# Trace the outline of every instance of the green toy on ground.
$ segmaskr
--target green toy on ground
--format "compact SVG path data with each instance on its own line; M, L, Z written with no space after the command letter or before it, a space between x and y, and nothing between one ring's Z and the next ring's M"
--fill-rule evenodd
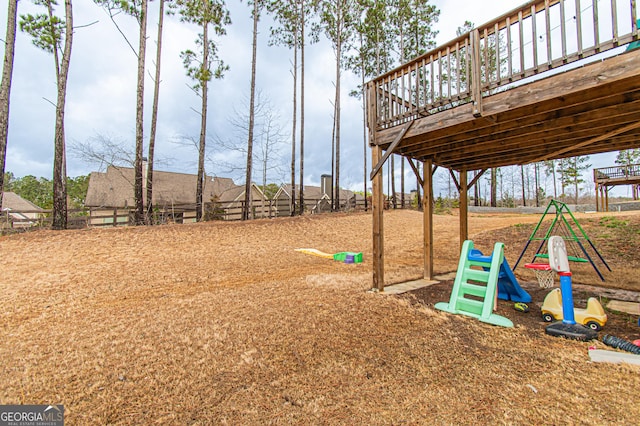
M507 318L493 313L497 297L497 287L500 268L504 258L504 243L495 243L492 255L488 257L474 257L469 255L473 247L473 241L467 239L463 244L458 267L451 294L449 303L441 302L435 304L435 308L449 313L469 316L490 324L506 327L513 327L512 321Z
M331 259L345 263L353 264L354 263L363 263L363 256L362 252L339 252L334 254L326 253L316 249L310 248L300 248L294 250L300 252L307 254L313 255L324 258Z

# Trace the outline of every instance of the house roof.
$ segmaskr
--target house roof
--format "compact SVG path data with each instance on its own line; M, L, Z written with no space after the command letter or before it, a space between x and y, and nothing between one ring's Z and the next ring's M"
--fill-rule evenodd
M134 187L135 173L133 168L109 166L105 172L91 172L85 204L90 207L131 207L135 206L134 195ZM195 203L196 175L192 175L168 172L154 171L153 176L153 203L162 205L173 204L190 204ZM205 182L205 190L202 195L205 200L209 194L206 189L210 190ZM143 190L143 195L146 201L146 195Z
M29 201L24 199L17 194L13 192L7 192L2 192L2 209L9 209L17 211L43 211L43 209L35 204Z
M304 185L304 196L305 200L317 201L324 197L331 197L327 194L323 193L321 187L316 186ZM340 200L346 201L355 195L352 191L344 189L340 189L339 196L340 194ZM286 194L287 198L290 198L291 194L291 184L283 184L276 195L278 196L283 193ZM300 186L296 185L296 198L299 194L299 190Z
M133 207L135 202L133 190L134 184L134 168L109 166L105 172L91 172L85 205L89 207L104 207L117 208ZM153 204L163 206L196 204L196 188L197 176L192 174L175 173L153 170ZM213 178L205 176L203 192L203 201L208 202L215 198L220 202L230 202L236 200L244 191L244 185L235 185L232 179L217 177ZM143 191L143 197L146 203L146 191Z

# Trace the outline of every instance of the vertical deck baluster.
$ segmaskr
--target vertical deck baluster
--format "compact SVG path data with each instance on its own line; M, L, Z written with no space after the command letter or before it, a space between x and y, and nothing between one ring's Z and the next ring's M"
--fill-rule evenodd
M394 106L395 106L393 115L394 121L401 113L401 109L398 100L400 99L398 91L399 93L398 75L397 71L395 71L393 76L394 84Z
M594 24L594 46L596 50L596 51L600 52L600 43L599 30L598 7L598 1L596 0L592 0L593 26Z
M429 104L431 105L435 102L435 98L434 94L435 90L434 73L434 59L433 55L430 55L430 91L431 95Z
M420 66L418 62L416 62L415 65L416 69L415 70L415 102L416 112L419 110L420 106L420 84L419 77L420 71Z
M404 70L402 70L400 76L401 98L397 99L399 104L400 104L399 113L400 116L403 117L405 116L407 111L406 96L405 77L408 73Z
M582 40L582 32L581 17L581 13L580 0L576 0L575 6L576 10L576 20L577 34L578 54L581 58L583 53Z
M545 16L546 30L547 58L547 62L550 68L551 67L552 61L552 56L551 41L552 43L551 32L550 14L549 5L549 0L545 0Z
M507 50L506 55L507 53L508 71L508 75L509 81L512 81L513 71L512 57L512 53L511 26L510 17L507 17L506 20Z
M485 73L484 77L484 81L481 81L481 87L489 86L491 77L489 55L489 42L488 31L486 27L483 32L484 42L484 57L482 61L484 66ZM482 79L482 73L481 76Z
M470 47L469 38L468 36L465 40L465 54L466 58L465 63L465 75L466 81L465 79L467 86L465 91L470 92L470 64L471 60Z
M443 97L442 73L442 54L441 56L442 51L440 49L438 52L438 83L439 81L438 87L439 91L438 92L439 100L441 101Z
M386 78L383 78L381 82L379 87L376 87L376 91L375 96L376 98L378 111L377 112L377 119L380 119L384 124L386 121L388 112L387 111L387 107L384 105L387 101Z
M450 48L451 47L447 46L447 71L448 75L447 82L447 96L450 100L451 96L451 53Z
M495 38L496 61L496 86L498 86L501 78L500 61L500 54L499 31L499 25L496 21L494 28Z
M634 39L638 39L638 30L637 21L636 4L636 0L631 0L631 10L632 28L632 36L634 36Z
M423 96L423 107L427 108L426 107L428 103L427 99L428 97L428 93L427 86L428 88L427 79L426 61L424 57L423 57L421 66L422 70L422 76L421 81Z
M560 17L561 23L560 21L561 33L562 55L563 62L566 62L567 58L567 54L566 31L566 24L565 4L564 0L560 0Z
M381 81L376 81L374 85L374 93L369 95L372 95L375 100L376 109L375 113L376 113L375 121L376 125L381 124L380 121L384 122L384 100L381 95L385 92L383 91L384 87L384 79ZM371 130L375 131L375 127Z
M536 6L532 4L531 8L532 30L532 39L533 67L534 73L537 73L538 71L537 36L536 12Z
M459 98L460 98L461 92L461 83L460 85L461 79L460 58L460 43L456 41L456 93L458 97Z
M519 33L519 39L520 61L520 73L523 78L525 74L524 51L524 43L523 39L524 39L523 16L522 11L518 11Z
M611 0L612 20L612 34L614 47L618 45L618 34L617 13L617 4L616 0Z
M471 37L471 47L472 51L471 60L472 74L473 74L471 82L471 97L473 104L473 114L476 118L482 116L483 108L481 76L481 63L480 40L480 31L476 29L472 31Z
M391 81L392 77L390 74L387 78L387 84L388 88L387 93L387 106L386 104L387 118L388 122L392 122L391 121L393 114L393 108L394 108L393 104L392 79Z

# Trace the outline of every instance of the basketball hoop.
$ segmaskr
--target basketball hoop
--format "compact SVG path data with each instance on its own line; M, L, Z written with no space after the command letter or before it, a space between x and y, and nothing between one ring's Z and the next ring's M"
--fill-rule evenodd
M550 264L536 263L530 263L523 266L534 271L540 287L543 288L551 288L555 286L554 278L555 272L551 268Z

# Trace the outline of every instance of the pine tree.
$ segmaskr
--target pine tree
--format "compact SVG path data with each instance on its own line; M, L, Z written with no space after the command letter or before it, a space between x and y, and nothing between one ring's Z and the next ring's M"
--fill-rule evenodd
M21 15L20 29L32 36L34 45L54 55L57 89L56 112L54 144L53 185L53 212L52 229L61 230L67 228L66 160L65 148L64 117L66 97L66 91L71 53L73 33L73 16L71 0L65 0L65 21L54 14L54 8L57 4L57 0L35 0L35 3L46 7L46 13Z
M225 26L232 23L223 0L176 0L173 7L179 12L182 21L196 24L200 26L202 31L196 41L197 51L188 49L180 53L188 76L196 83L191 87L201 98L201 127L199 141L199 149L196 194L196 220L201 221L203 208L204 173L204 162L206 147L208 97L208 84L212 78L221 79L228 68L218 56L217 45L209 36L209 29L213 29L214 35L220 36L226 34Z
M136 225L144 224L145 212L143 200L143 159L144 125L143 121L144 101L144 87L147 27L147 18L148 0L94 0L95 3L101 6L105 9L120 32L124 35L118 26L114 18L121 12L134 17L138 23L138 50L135 49L125 36L125 41L127 42L137 58L137 78L136 101L135 145L134 180L134 200L135 204L134 221Z
M7 27L5 41L5 48L2 79L0 86L0 211L2 211L2 194L4 190L5 182L5 175L6 153L8 138L9 112L11 83L12 79L17 22L17 12L18 0L8 0Z

